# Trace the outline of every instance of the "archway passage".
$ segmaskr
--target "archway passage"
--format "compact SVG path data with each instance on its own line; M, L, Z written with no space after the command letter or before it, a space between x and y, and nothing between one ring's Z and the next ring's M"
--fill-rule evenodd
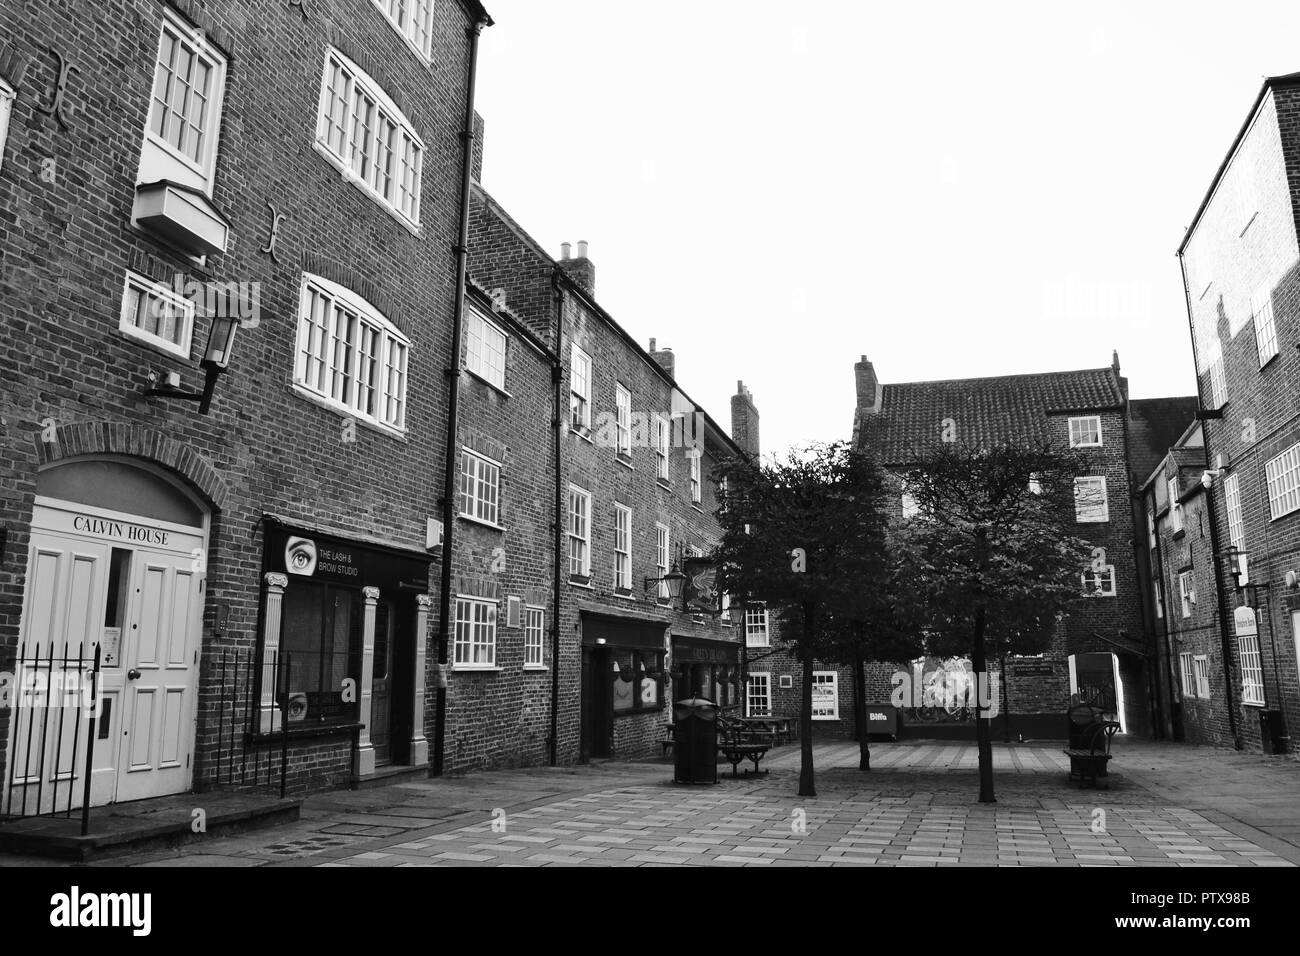
M28 697L26 710L11 721L7 797L17 793L25 813L81 805L90 733L90 714L95 712L93 761L90 767L92 805L186 792L191 785L202 624L203 578L206 569L210 509L197 493L164 469L139 457L86 455L55 460L38 473L19 637L19 655L45 693ZM97 647L101 658L95 708L88 707L88 687L74 696L53 691L71 681L69 662L93 661Z

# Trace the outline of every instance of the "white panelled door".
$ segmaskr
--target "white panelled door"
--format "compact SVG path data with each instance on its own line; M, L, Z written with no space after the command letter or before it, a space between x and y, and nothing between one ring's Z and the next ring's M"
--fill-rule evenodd
M102 650L91 801L95 805L184 792L191 786L202 609L202 576L206 531L38 497L34 511L20 640L23 656L46 658L52 645L57 666L63 654L92 656L97 642ZM19 711L11 723L10 751L15 782L28 798L25 814L82 804L88 720L73 708Z

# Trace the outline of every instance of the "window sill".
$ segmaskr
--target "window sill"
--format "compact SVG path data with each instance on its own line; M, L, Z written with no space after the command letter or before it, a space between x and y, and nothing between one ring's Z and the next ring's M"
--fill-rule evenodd
M1183 539L1186 535L1186 528L1174 531L1171 537L1175 541Z
M663 479L656 479L656 483L659 488L665 491L672 491L672 486L670 482L668 482Z
M626 590L627 591L616 589L613 595L615 598L633 602L638 600L630 589Z
M626 458L620 454L616 454L615 459L616 463L630 470L635 470L634 465L630 458Z
M1267 706L1264 702L1254 702L1242 701L1242 706L1249 707L1262 708L1266 708Z
M569 582L570 587L578 588L594 592L595 588L591 584L584 580L580 580L571 578Z
M358 425L372 431L405 443L410 443L406 432L359 416L356 412L323 397L294 381L289 386L289 390L297 396L327 411L353 421Z
M494 665L453 664L450 669L454 673L497 673L502 671L501 667Z
M701 514L705 514L705 511L702 507L700 503L693 502L691 506L693 510Z
M647 715L663 714L668 708L663 704L659 704L644 707L613 711L613 715L615 719Z
M505 533L507 528L498 524L462 513L457 515L460 520L493 530L500 533Z
M290 725L287 734L288 738L331 737L351 735L362 729L364 725L357 721L339 723L319 724L310 723L306 724ZM251 743L258 744L272 742L283 739L284 735L277 731L266 733L258 731L246 733L245 738Z
M1280 350L1274 353L1260 365L1260 370L1261 372L1277 361L1280 357Z
M524 665L523 670L528 673L543 673L549 671L549 667L545 665Z
M182 352L180 347L168 342L164 339L154 337L131 326L120 326L119 331L123 338L173 360L189 362L192 349L192 344Z
M498 385L472 369L465 366L463 370L472 377L508 399L513 399L512 394L505 390L503 386Z
M590 428L586 427L579 429L574 429L571 424L569 428L570 433L588 444L594 446L594 442L590 435Z

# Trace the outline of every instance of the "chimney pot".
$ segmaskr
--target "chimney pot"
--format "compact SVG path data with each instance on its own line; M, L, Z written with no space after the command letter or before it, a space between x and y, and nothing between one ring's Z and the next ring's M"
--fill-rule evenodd
M562 260L569 260L571 256L571 245L568 241L561 243L561 256Z
M584 240L577 242L577 258L582 259L588 258L588 242Z
M656 338L651 337L649 341L649 347L648 351L652 353L656 352Z

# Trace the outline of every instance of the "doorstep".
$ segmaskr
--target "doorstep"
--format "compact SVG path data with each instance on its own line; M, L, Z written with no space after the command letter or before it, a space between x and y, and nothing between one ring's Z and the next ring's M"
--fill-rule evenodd
M82 837L80 811L74 810L71 819L61 815L15 818L0 824L0 852L82 861L92 858L136 852L196 842L219 833L224 836L246 829L297 822L302 801L255 793L206 792L182 794L91 808L89 834ZM195 832L196 810L203 810L204 832Z
M429 777L431 768L427 765L419 766L395 765L389 765L378 768L370 774L363 777L354 775L350 781L349 789L355 790L386 786L414 779L425 779Z

